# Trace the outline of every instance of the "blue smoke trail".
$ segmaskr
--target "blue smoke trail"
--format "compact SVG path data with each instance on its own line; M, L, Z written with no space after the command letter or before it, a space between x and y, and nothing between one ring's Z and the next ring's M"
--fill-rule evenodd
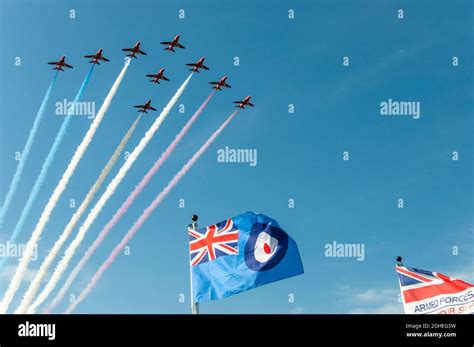
M14 243L22 231L24 224L39 193L41 188L45 181L48 172L54 160L54 158L62 143L72 119L72 114L74 111L74 107L70 107L58 133L50 150L41 168L40 173L35 182L28 199L23 209L19 219L9 240L9 243ZM82 83L73 103L79 102L88 84L92 74L95 64L93 64ZM0 269L2 269L7 257L3 257L0 261Z
M28 136L27 141L21 153L21 157L19 161L18 165L16 169L4 202L0 210L0 231L4 224L6 214L11 204L14 195L16 191L20 180L31 149L33 144L41 122L45 113L46 108L54 87L58 74L57 70L48 88L37 114L32 127Z

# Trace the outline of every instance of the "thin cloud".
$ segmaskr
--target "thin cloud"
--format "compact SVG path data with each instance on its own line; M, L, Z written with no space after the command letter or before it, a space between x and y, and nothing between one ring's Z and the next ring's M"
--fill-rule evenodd
M351 314L402 314L404 313L403 306L401 303L388 303L386 304L382 304L382 305L367 309L361 308L357 308L351 311L348 312Z
M298 306L294 308L293 308L288 312L291 314L301 314L305 313L305 308L302 306Z
M399 302L399 288L388 288L370 289L358 291L350 286L346 285L338 288L337 293L349 314L384 314L403 313L403 307L401 302Z

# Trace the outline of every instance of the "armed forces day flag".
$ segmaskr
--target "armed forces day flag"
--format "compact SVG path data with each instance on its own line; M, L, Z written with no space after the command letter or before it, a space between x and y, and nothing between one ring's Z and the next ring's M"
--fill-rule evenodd
M402 296L405 313L410 314L467 314L474 313L474 285L468 283L458 279L454 279L448 276L435 272L400 266L396 266L396 270L398 274Z
M304 272L297 245L279 225L276 220L264 215L251 212L248 212L202 229L188 228L190 243L190 254L193 296L194 302L220 299L273 282L298 275Z

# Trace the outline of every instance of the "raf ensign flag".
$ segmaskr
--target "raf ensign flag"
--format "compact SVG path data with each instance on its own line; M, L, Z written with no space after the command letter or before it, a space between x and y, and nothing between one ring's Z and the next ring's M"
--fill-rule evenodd
M294 240L290 238L286 232L282 230L276 220L261 214L248 212L219 223L200 229L189 229L193 298L195 302L220 299L273 282L304 273L298 249Z
M458 279L454 279L439 273L413 268L409 268L401 266L396 266L396 270L398 274L402 296L405 313L410 314L468 314L474 312L474 285L468 283Z

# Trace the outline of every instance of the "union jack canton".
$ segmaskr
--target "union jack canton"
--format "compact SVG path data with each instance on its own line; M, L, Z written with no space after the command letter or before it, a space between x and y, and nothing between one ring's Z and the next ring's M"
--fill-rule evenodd
M212 261L221 256L238 254L238 229L233 225L232 219L200 229L187 228L190 240L190 257L191 265L194 266L210 261Z

